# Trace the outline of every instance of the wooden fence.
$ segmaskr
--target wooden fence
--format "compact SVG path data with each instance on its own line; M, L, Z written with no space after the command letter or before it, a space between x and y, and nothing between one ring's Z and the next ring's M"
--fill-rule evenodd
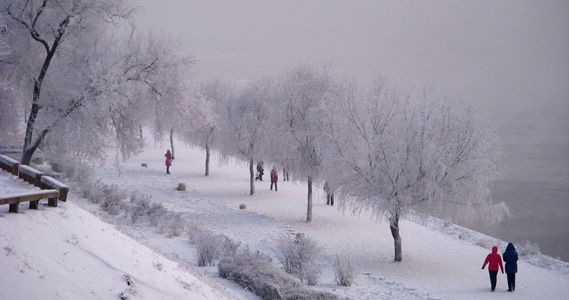
M9 204L9 211L17 213L18 209L19 203L24 202L30 202L29 207L31 209L37 209L38 207L39 200L47 198L48 200L48 206L57 207L58 200L66 202L69 189L66 185L51 177L45 175L39 171L26 165L22 165L17 161L9 157L0 154L0 168L4 170L41 189L41 191L36 191L17 194L0 196L0 205Z

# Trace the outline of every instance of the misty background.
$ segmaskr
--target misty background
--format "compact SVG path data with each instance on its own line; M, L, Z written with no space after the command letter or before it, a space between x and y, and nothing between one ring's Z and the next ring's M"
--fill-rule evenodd
M495 202L505 201L512 210L512 218L494 227L467 225L472 228L508 242L520 243L527 241L539 244L544 254L569 261L569 130L569 1L510 0L454 1L260 1L134 0L142 8L136 19L137 26L154 32L178 37L182 50L195 54L197 59L195 75L198 79L220 78L230 80L248 80L260 75L274 73L302 62L324 63L333 61L347 72L366 80L381 72L406 86L421 89L425 85L434 86L436 90L466 98L479 104L494 124L503 146L503 161L499 169L504 178L493 186L492 193Z

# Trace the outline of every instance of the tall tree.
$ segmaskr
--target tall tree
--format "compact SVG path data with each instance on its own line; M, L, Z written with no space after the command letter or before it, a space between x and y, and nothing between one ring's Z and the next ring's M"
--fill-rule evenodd
M344 208L349 207L355 214L367 209L379 219L388 218L394 241L394 261L402 261L402 241L399 231L399 221L413 212L424 213L444 218L477 219L492 223L498 222L510 212L504 203L494 204L490 198L489 185L500 176L495 170L499 162L500 150L496 135L487 122L469 103L424 90L422 97L414 97L408 92L382 78L378 78L372 87L362 92L351 93L340 102L335 117L333 134L335 159L333 163L342 170L341 174L330 172L340 187L340 203Z
M294 174L294 180L306 180L308 185L307 204L307 222L312 222L312 189L313 183L320 179L322 168L322 156L327 146L323 144L323 140L321 134L323 130L325 113L327 108L327 102L336 95L337 86L332 75L332 70L330 66L319 67L309 64L300 64L285 73L280 83L280 90L277 97L278 111L274 118L277 125L276 133L280 138L279 151L284 151L287 169Z
M254 166L256 160L260 160L265 152L268 131L267 127L271 113L270 100L272 93L274 84L270 78L266 77L249 82L244 88L237 92L235 96L228 99L223 110L220 114L219 120L220 134L219 146L223 154L232 156L245 161L249 164L250 186L250 195L255 194L255 179Z
M2 4L2 10L19 28L13 29L25 31L28 37L43 49L40 61L37 61L37 72L33 79L33 89L30 113L28 117L21 161L24 164L29 164L34 153L44 140L54 124L60 119L68 116L81 105L83 97L68 97L67 106L56 112L60 116L49 124L36 131L36 122L40 115L40 111L50 103L42 93L44 84L53 61L57 59L62 44L74 40L79 39L86 33L101 26L106 23L117 23L131 14L133 10L125 1L108 0L104 1L92 1L70 0L65 1L45 0L33 0L25 1L5 0ZM29 51L39 51L38 47L32 47Z
M218 115L221 110L223 105L233 90L229 83L216 79L201 84L198 97L202 99L199 112L195 119L197 125L193 127L184 128L182 136L186 142L205 148L205 176L209 176L209 168L211 152L215 144L218 127Z

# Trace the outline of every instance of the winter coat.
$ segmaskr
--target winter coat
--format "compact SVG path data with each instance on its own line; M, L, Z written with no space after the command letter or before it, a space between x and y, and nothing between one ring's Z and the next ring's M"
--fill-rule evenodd
M513 244L509 243L505 251L502 256L505 263L505 272L509 274L516 273L517 273L517 268L518 254Z
M502 264L502 260L498 252L498 247L494 246L492 249L492 253L488 254L486 258L482 267L482 270L488 264L489 264L489 268L487 268L491 271L498 271L498 265L502 271L503 273L504 269Z
M165 164L167 166L171 166L171 163L173 158L170 152L167 152L164 156L166 157Z
M278 174L276 170L277 169L273 169L270 174L271 182L277 182L278 180Z

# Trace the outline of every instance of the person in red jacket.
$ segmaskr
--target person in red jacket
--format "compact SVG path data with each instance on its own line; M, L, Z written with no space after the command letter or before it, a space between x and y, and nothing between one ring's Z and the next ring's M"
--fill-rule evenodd
M503 274L504 272L504 268L503 268L501 256L498 253L498 248L499 247L495 246L492 248L492 253L488 254L486 258L482 267L483 270L488 263L490 267L488 267L491 285L491 291L495 291L496 284L497 280L498 266L501 270Z
M273 166L273 167L270 174L271 184L270 188L272 191L273 183L275 187L275 191L277 191L277 188L278 174L275 166Z
M165 162L166 168L167 173L165 174L172 174L169 171L169 166L170 168L173 159L173 155L172 157L170 150L167 150L167 153L164 155L166 158Z

